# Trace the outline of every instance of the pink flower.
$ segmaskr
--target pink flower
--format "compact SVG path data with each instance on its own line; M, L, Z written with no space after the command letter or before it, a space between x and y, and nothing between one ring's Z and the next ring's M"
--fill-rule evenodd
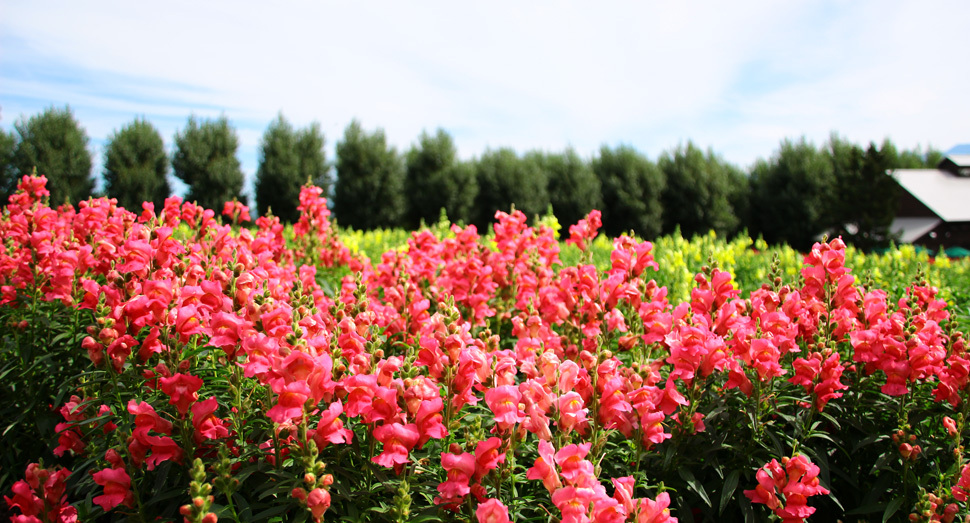
M170 396L170 404L175 405L180 415L184 418L191 404L198 400L198 396L197 392L201 387L204 381L196 376L178 373L173 376L159 379L161 391Z
M821 470L804 455L798 455L792 458L783 458L781 465L774 459L759 470L756 475L759 485L753 490L745 490L743 494L753 502L765 504L786 522L801 523L814 512L816 508L807 506L807 500L810 496L830 493L825 487L820 486L818 476Z
M592 444L588 442L581 444L573 444L567 445L558 451L555 456L555 462L560 468L562 477L571 483L577 483L579 476L587 475L591 475L593 471L592 463L584 459L590 450Z
M505 462L506 456L505 452L500 452L500 448L502 444L502 440L497 437L492 437L486 440L478 442L475 451L475 459L476 463L475 480L479 480L492 470L498 467L498 465Z
M10 508L18 508L25 517L32 517L42 513L44 506L42 500L36 495L30 485L25 480L20 480L13 484L12 490L14 495L13 499L4 495L4 498ZM38 522L41 520L34 518Z
M281 387L274 386L274 390L278 393L277 403L266 413L269 418L276 423L281 424L294 419L301 418L304 412L304 406L310 394L310 389L306 382L302 381L296 381L284 385Z
M581 396L576 391L570 391L560 397L558 401L558 405L560 417L559 422L560 429L567 434L575 428L582 428L587 422L587 416L588 409L584 408L584 403Z
M322 413L316 429L312 436L318 447L321 450L329 444L340 444L352 442L353 432L348 429L344 428L343 422L339 417L343 410L342 402L335 401Z
M597 236L599 228L602 227L601 211L594 209L588 213L586 217L582 219L576 224L569 227L570 238L566 240L566 244L574 244L582 251L586 252L588 242L591 242Z
M195 430L194 437L196 443L200 443L206 439L217 439L224 438L229 436L229 432L222 419L217 418L214 414L218 407L218 401L214 396L209 399L196 403L191 407L192 415L192 423Z
M308 510L310 511L314 521L319 522L322 520L323 513L328 509L331 503L331 497L328 491L321 488L314 488L307 496L306 502Z
M637 523L661 523L676 522L677 518L671 518L669 509L670 499L668 492L660 492L654 501L646 498L638 500L638 510Z
M191 336L203 333L204 329L202 323L202 315L196 306L192 305L186 305L175 309L175 326L178 333L180 341L184 343L188 342Z
M547 441L540 440L538 444L539 457L535 461L533 466L527 472L527 479L537 479L542 480L543 484L547 489L551 493L558 489L562 484L555 467L555 458L554 460L555 449L552 444Z
M590 503L594 500L595 496L593 489L568 486L556 490L552 495L552 502L562 513L562 523L586 523L590 521L588 515Z
M521 400L521 394L516 386L510 385L504 385L489 389L485 394L485 400L495 417L496 426L499 431L504 432L509 430L516 424L525 420L525 413L518 407Z
M469 485L476 468L475 458L471 453L464 452L460 454L441 453L441 458L442 468L446 471L447 477L446 481L439 484L437 489L446 499L465 497L470 491Z
M478 523L510 523L510 520L507 507L497 499L491 498L479 504L476 510L476 516Z
M970 493L970 465L965 465L961 471L960 480L951 488L951 492L955 499L961 502L966 502Z
M131 484L131 480L126 471L122 468L107 468L93 474L94 482L104 487L104 494L94 498L93 502L101 506L103 510L107 511L111 510L120 504L130 507L134 506L134 499L133 494L130 489Z
M415 421L421 435L418 445L420 449L430 439L440 439L445 437L449 434L443 423L443 417L441 413L443 406L443 401L439 396L432 399L423 401L419 405L415 418Z
M413 424L403 425L399 423L391 423L382 425L374 429L373 436L383 444L383 450L381 454L372 458L375 463L388 468L407 463L410 450L414 448L420 437L417 427Z

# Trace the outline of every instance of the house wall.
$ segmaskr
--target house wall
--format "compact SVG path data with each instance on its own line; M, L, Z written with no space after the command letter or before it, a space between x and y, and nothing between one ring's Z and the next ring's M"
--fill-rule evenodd
M939 217L934 213L925 205L908 192L902 189L896 214L897 217Z
M943 222L933 230L913 242L914 245L920 245L934 252L938 251L941 247L950 247L957 246L970 249L970 222Z

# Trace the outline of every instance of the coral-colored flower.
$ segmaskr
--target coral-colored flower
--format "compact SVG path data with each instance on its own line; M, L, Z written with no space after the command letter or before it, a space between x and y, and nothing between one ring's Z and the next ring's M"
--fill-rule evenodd
M491 498L479 504L476 510L476 518L479 523L510 523L508 508L498 499Z
M575 428L582 428L587 422L587 415L588 409L584 407L584 403L582 398L576 391L570 391L558 398L558 409L560 416L558 425L562 431L567 434Z
M327 490L320 488L314 488L307 496L306 502L308 510L310 511L314 521L319 522L321 521L324 513L329 507L331 503L331 498L329 493Z
M387 468L391 468L397 465L403 465L409 461L408 454L416 445L420 437L417 427L413 424L403 425L399 423L391 423L378 426L373 432L374 438L383 443L383 452L371 459L376 463Z
M654 501L647 498L638 500L637 523L676 523L678 518L671 518L669 509L670 499L668 492L660 492Z
M476 466L475 457L471 454L463 451L461 454L441 453L441 459L442 467L445 471L447 476L446 480L438 485L437 489L445 499L460 498L466 496L470 491L470 484L472 476L475 472Z
M506 454L499 451L503 441L497 437L491 437L486 440L478 442L476 446L475 453L476 469L474 478L477 482L490 471L498 467L498 465L504 463L506 458Z
M560 469L562 477L571 483L576 483L580 475L591 475L593 471L592 463L584 459L590 450L592 444L588 442L581 444L574 444L566 445L555 454L555 461Z
M192 404L198 400L198 390L203 386L203 380L199 377L187 374L177 373L174 376L159 379L161 391L171 397L169 403L176 406L180 416L184 417Z
M820 468L803 455L798 455L792 458L784 458L781 465L774 459L759 470L756 475L759 485L753 490L745 490L743 494L753 502L765 504L786 522L801 523L814 512L816 508L807 506L807 499L813 495L830 493L820 485L818 477Z
M955 499L961 502L966 502L970 493L970 464L964 466L961 472L960 478L956 484L951 488L951 492Z
M192 422L194 429L194 438L196 443L200 443L206 439L217 439L224 438L229 436L229 432L223 420L215 416L214 414L218 407L218 400L214 397L193 404L191 408L192 416Z
M510 385L504 385L489 389L485 394L486 403L493 412L497 430L504 432L509 430L516 424L525 420L525 413L518 407L521 400L521 394L516 386Z
M107 468L93 474L94 482L104 487L104 494L93 498L93 502L101 506L103 510L108 511L121 504L130 507L134 506L134 497L130 488L131 484L131 480L124 468Z
M276 423L281 424L294 419L302 417L304 412L304 406L311 393L310 389L306 382L302 381L296 381L280 386L273 386L278 395L276 404L266 413L269 418Z
M336 401L329 405L327 409L322 412L316 429L312 436L318 447L321 450L329 444L339 444L350 443L354 433L348 429L344 428L343 422L339 417L343 412L342 402Z
M577 223L569 227L570 236L566 241L567 244L574 244L582 251L586 252L588 245L597 235L599 230L602 226L601 211L593 209L586 216Z
M568 486L556 490L552 495L552 502L562 513L561 523L586 523L590 521L588 515L590 504L595 500L595 494L593 489Z
M551 493L558 489L562 484L555 466L555 449L552 444L547 441L540 440L538 444L538 451L539 455L534 464L527 472L527 479L537 479L542 480L543 484L547 489Z

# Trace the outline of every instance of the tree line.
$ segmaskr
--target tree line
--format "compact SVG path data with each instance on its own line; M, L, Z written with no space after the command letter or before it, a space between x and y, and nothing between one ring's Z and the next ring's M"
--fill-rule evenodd
M406 152L390 146L382 129L366 130L354 119L345 130L332 165L324 153L325 139L317 122L297 130L281 114L269 124L261 140L255 184L255 204L260 213L270 212L285 222L296 221L299 189L308 182L322 187L331 198L334 215L341 225L362 229L389 227L415 228L438 220L443 210L452 221L487 227L496 211L516 207L531 217L552 211L563 224L573 224L592 209L601 209L604 231L612 236L631 231L646 239L678 231L686 237L714 230L725 237L743 232L805 249L821 234L838 235L863 248L879 247L893 240L890 229L900 190L886 173L891 169L934 167L943 156L936 150L898 150L889 140L860 147L834 134L820 147L803 139L785 139L769 159L759 159L747 172L731 164L709 149L703 150L690 141L663 153L654 161L629 145L604 146L589 160L568 148L560 152L532 151L521 155L509 148L490 149L470 160L459 159L453 138L443 129L423 133ZM244 175L237 157L238 135L225 117L202 120L192 116L174 136L173 153L169 155L159 131L148 121L137 118L108 137L104 152L104 194L138 213L143 202L153 202L157 209L171 193L168 169L189 188L186 199L218 211L226 200L243 200ZM34 171L48 176L52 203L77 202L94 195L89 138L69 108L52 108L16 122L12 133L0 131L0 196L4 202L21 175Z

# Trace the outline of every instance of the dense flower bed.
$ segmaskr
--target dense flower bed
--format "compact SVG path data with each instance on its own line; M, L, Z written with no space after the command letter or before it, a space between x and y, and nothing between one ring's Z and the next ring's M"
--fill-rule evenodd
M138 216L103 198L51 210L43 177L25 177L0 220L0 313L3 325L5 379L14 381L5 410L47 382L51 402L23 415L58 415L46 465L14 444L9 453L21 468L7 498L13 521L168 520L203 521L480 521L647 522L778 518L787 521L843 516L951 521L967 508L970 474L963 455L970 362L964 342L936 288L916 280L899 297L858 283L845 263L845 245L838 239L818 244L806 255L797 284L770 273L764 285L742 297L729 273L711 265L695 275L688 301L673 300L649 275L658 268L651 243L624 236L614 240L608 269L596 269L589 249L601 224L596 210L570 229L570 240L582 253L577 264L562 265L559 244L550 227L529 227L522 212L497 213L493 236L485 240L472 225L439 236L427 229L413 233L405 249L388 251L376 263L353 253L339 239L319 188L305 187L291 239L276 218L260 217L252 231L238 225L250 219L246 207L228 202L224 225L214 212L171 197L159 211L147 204ZM6 430L23 430L21 416Z

